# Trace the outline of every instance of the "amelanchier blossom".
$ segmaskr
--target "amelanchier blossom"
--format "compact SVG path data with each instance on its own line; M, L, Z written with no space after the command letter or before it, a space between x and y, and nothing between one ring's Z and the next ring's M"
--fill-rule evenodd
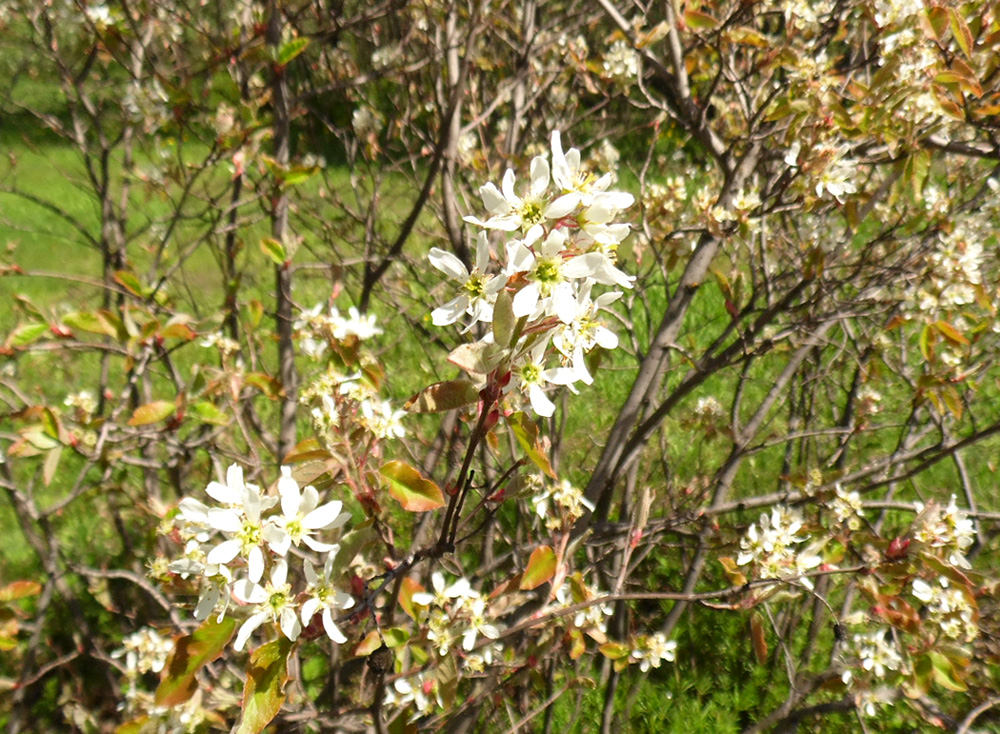
M180 501L173 529L185 544L183 556L166 565L169 571L199 582L199 598L193 614L200 621L217 612L218 622L227 614L245 616L233 646L242 651L253 633L263 625L271 623L287 638L294 641L319 613L328 638L339 644L348 640L336 625L335 610L351 608L355 601L349 594L336 588L334 561L339 546L327 540L351 518L337 499L322 504L318 491L313 486L300 487L288 467L283 467L276 487L278 496L272 496L257 486L244 481L242 468L234 464L228 470L226 483L211 482L205 492L222 507L209 507L191 496ZM313 554L322 554L322 573L316 573ZM293 566L301 563L301 573L293 573ZM271 511L280 501L280 512Z
M551 161L542 155L532 159L528 184L522 189L513 170L506 170L499 188L490 182L479 189L488 217L466 216L465 221L485 230L478 235L474 268L470 269L452 254L433 247L429 256L431 264L458 284L459 293L431 312L432 322L442 326L466 319L465 332L478 322L492 325L480 341L480 348L490 348L499 357L483 369L500 381L509 400L523 394L538 415L551 416L556 407L546 393L549 385L573 387L576 382L592 383L584 356L595 348L614 349L619 342L599 313L622 295L620 289L632 288L633 280L616 266L617 245L630 233L629 224L615 220L635 201L631 194L608 190L615 177L610 173L598 175L584 167L578 149L563 150L560 133L556 130L551 137ZM596 285L612 289L593 294ZM502 294L503 311L495 312Z

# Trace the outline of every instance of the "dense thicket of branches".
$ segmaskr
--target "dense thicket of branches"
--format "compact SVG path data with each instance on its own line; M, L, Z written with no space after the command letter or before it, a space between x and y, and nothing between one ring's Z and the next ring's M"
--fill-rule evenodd
M9 730L258 731L276 716L281 731L464 731L639 730L783 731L936 726L967 732L989 720L997 702L995 602L997 405L1000 23L996 3L836 2L382 2L10 2L0 8L4 149L0 189L4 345L0 351L0 485L3 489L0 628L3 717ZM539 273L546 258L590 277L577 314L523 308L526 288L555 299ZM589 312L589 294L615 282L626 295ZM463 293L458 324L430 314ZM646 710L670 694L675 702L658 722ZM586 359L565 344L590 328ZM259 538L232 529L249 518L266 526ZM529 386L533 378L558 406L553 416ZM390 405L418 392L407 417Z

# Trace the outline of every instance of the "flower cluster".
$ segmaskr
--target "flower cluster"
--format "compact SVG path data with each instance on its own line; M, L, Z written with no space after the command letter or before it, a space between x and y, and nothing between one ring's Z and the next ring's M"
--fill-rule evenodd
M629 226L614 219L634 202L630 194L608 190L613 180L611 173L596 177L582 164L579 150L563 151L558 130L551 137L551 162L541 155L532 159L528 188L518 193L514 171L508 169L499 189L490 182L479 190L489 217L467 216L466 221L484 230L477 238L475 261L471 270L454 255L434 247L429 256L431 264L457 282L459 294L430 314L434 325L448 325L470 316L466 331L479 322L494 326L478 343L484 358L464 367L475 374L504 373L505 394L524 393L537 414L550 417L556 408L545 392L546 384L570 386L593 382L584 357L595 348L615 349L619 338L604 325L600 312L622 295L620 290L591 296L595 285L631 288L633 280L615 266L617 247L629 233ZM501 263L494 263L488 232L504 233Z
M918 502L917 509L919 515L915 523L914 538L927 547L940 550L950 565L967 569L971 567L965 556L966 551L975 542L976 532L974 523L967 513L959 509L956 504L956 497L952 495L947 506L943 508L935 504L924 507Z
M947 578L941 577L933 585L919 578L914 579L912 583L912 595L925 604L927 609L927 621L938 629L943 636L950 639L969 642L975 639L979 632L976 617L976 610L967 590L959 587L953 587Z
M310 409L314 426L322 437L327 437L332 432L350 436L356 427L361 427L379 439L403 437L406 432L402 422L405 411L393 407L392 402L380 398L375 387L365 373L358 371L344 376L336 367L330 367L300 392L300 403L314 406Z
M891 631L885 628L880 628L873 631L854 635L853 645L863 670L871 672L876 678L885 678L889 671L899 671L904 669L905 662L893 637Z
M830 504L830 508L838 525L846 525L851 530L858 530L864 517L861 499L858 491L847 492L838 484L835 488L835 494Z
M125 638L122 642L123 647L116 650L111 654L111 658L118 658L125 657L126 675L131 678L149 672L157 673L163 670L167 658L174 646L173 640L161 637L153 628L143 628Z
M677 642L673 640L668 641L662 632L657 632L651 635L640 637L631 653L631 659L638 662L642 672L648 672L650 667L659 668L663 661L673 662L675 658Z
M793 510L780 506L774 508L770 514L765 513L760 516L759 526L755 523L750 525L740 543L741 552L737 558L737 565L752 565L757 578L772 579L799 576L820 565L822 559L808 548L801 551L795 547L808 540L808 536L798 535L803 525L802 518ZM811 588L811 581L805 578L800 581Z
M332 587L333 563L340 546L320 540L319 531L329 531L345 525L349 517L337 499L321 505L318 491L310 485L302 489L285 466L277 483L278 496L269 496L257 486L244 481L242 468L235 464L229 467L226 484L212 481L205 492L221 506L210 507L190 496L179 502L176 531L185 544L184 556L168 565L171 572L199 579L202 588L194 613L198 620L206 619L218 609L218 620L222 620L233 597L250 613L237 634L235 650L242 650L251 634L266 621L276 624L287 638L293 641L320 611L325 633L338 644L347 641L334 622L333 610L349 608L354 602L351 596ZM295 589L289 575L289 552L292 546L320 554L324 559L323 573L317 573L309 557L302 560L306 588ZM280 512L266 514L278 504Z
M574 522L585 514L585 510L594 511L594 505L585 498L582 491L567 480L562 480L549 487L545 487L544 480L539 477L536 483L541 491L532 496L532 504L538 517L543 520L547 529L553 531L570 528Z
M427 608L427 637L440 656L445 656L461 639L461 648L467 652L471 652L480 636L494 641L500 636L500 629L487 617L487 598L472 588L468 580L462 577L448 586L441 572L435 572L432 576L432 592L420 591L412 595L413 603ZM492 649L487 645L486 650Z
M293 327L300 340L300 348L305 355L314 359L320 359L327 350L329 339L343 341L352 337L362 341L382 333L381 329L375 325L376 317L371 314L361 315L356 307L350 307L346 317L341 314L335 306L330 306L328 310L324 310L324 304L320 303L307 310L303 310L298 319L294 322Z

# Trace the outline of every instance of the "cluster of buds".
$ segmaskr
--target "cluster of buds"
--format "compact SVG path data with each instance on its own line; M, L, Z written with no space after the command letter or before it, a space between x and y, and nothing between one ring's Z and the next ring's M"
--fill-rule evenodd
M233 464L227 471L227 483L211 482L205 492L220 505L213 508L190 496L180 501L175 524L176 535L185 543L185 555L167 566L171 572L199 580L200 596L193 615L202 621L218 610L218 621L226 615L232 597L240 603L239 612L249 612L237 635L234 648L241 651L252 633L264 623L273 622L289 640L295 640L316 614L321 614L324 631L335 643L347 641L336 625L334 611L353 606L353 597L333 587L333 566L339 546L322 540L319 533L342 527L351 516L342 510L342 503L336 500L321 504L317 490L310 485L302 489L285 466L277 483L278 496L269 496L259 487L244 481L242 468ZM301 557L304 586L295 589L296 579L289 576L289 557ZM306 552L311 551L322 558L322 571L318 572ZM288 552L294 547L300 551L293 556ZM279 511L267 513L277 506Z
M459 283L459 294L430 314L435 325L449 325L469 316L466 332L479 322L493 326L477 344L452 356L452 361L473 375L501 377L505 394L524 393L537 415L552 416L555 406L543 390L547 384L566 386L593 382L584 357L597 346L611 350L618 346L618 337L604 325L599 312L621 296L621 291L610 291L592 298L594 285L631 288L633 279L615 267L617 247L630 232L628 225L613 220L635 201L630 194L607 190L613 179L611 173L597 178L582 166L579 150L563 151L558 130L551 138L551 163L543 156L532 159L529 188L518 195L514 171L508 169L499 189L490 182L479 190L489 218L466 217L466 221L485 230L478 235L474 267L470 270L455 255L433 247L429 256L431 264ZM506 234L495 264L488 231Z

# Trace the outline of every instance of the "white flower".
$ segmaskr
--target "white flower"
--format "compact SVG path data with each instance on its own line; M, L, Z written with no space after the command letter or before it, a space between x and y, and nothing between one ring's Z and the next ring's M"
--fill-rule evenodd
M282 558L275 562L268 582L263 586L246 579L237 582L234 587L234 595L244 603L256 605L252 615L244 622L239 631L234 646L234 650L241 651L250 635L262 624L267 621L272 621L278 624L285 637L293 641L297 639L301 631L301 625L295 609L295 603L290 584L287 583L288 563Z
M469 628L465 630L462 636L463 640L462 646L464 650L471 651L475 645L476 640L479 634L494 641L499 637L499 630L497 626L488 621L485 616L486 602L482 597L478 596L472 600L469 609Z
M336 625L333 613L335 609L346 609L354 606L354 600L349 594L333 588L331 581L332 566L340 546L335 546L326 557L322 576L317 575L311 562L307 560L304 563L304 570L308 585L307 593L311 597L302 604L301 617L303 626L308 626L317 611L322 610L322 619L324 630L330 639L339 644L345 643L347 639Z
M350 518L349 513L342 512L342 502L335 500L319 506L319 494L313 486L307 486L302 492L288 467L282 467L278 487L281 503L282 515L264 527L262 535L272 550L279 555L284 556L292 545L298 546L302 544L317 552L329 552L337 546L321 542L311 537L313 531L335 529L345 524Z
M432 575L431 581L434 590L433 594L425 591L414 593L411 599L414 603L424 606L435 605L442 608L447 608L452 600L456 601L455 609L460 609L466 600L478 597L478 593L472 591L470 582L464 577L460 578L449 586L445 586L445 580L442 572L436 571Z
M264 569L264 559L261 547L263 540L263 523L260 514L277 503L277 498L262 496L259 487L244 483L242 468L234 464L228 469L226 486L214 481L209 484L206 490L210 496L229 507L209 509L208 524L213 528L221 531L230 538L209 551L206 561L210 564L227 564L239 555L247 561L250 580L255 583L262 577Z
M631 657L640 662L640 669L647 673L650 667L659 668L663 660L674 662L677 643L672 640L668 641L662 632L658 632L648 637L641 639L638 647L632 651Z
M432 322L439 326L447 325L455 322L464 314L469 314L473 320L462 332L468 331L477 321L490 322L493 317L492 301L505 284L505 278L498 275L488 276L486 271L489 266L490 252L486 233L482 232L477 237L476 260L475 267L471 273L457 256L435 247L430 250L429 257L431 264L454 280L461 282L462 294L432 312Z

